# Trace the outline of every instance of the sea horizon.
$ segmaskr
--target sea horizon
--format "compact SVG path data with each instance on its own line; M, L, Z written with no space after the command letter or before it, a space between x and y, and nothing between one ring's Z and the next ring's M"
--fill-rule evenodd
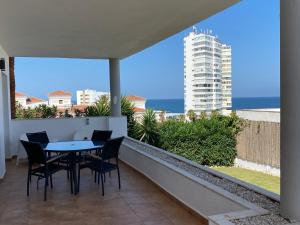
M273 108L280 108L280 97L275 96L273 97L233 97L232 100L232 110L251 109ZM184 113L184 99L182 98L176 98L172 99L147 99L146 104L146 108L148 109L150 108L156 110L164 110L171 113Z

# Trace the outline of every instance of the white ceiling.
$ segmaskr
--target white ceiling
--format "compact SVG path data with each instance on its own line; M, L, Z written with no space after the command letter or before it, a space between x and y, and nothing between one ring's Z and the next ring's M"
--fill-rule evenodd
M43 57L88 58L124 58L140 51L198 22L222 10L239 1L240 0L0 0L0 44L10 56Z

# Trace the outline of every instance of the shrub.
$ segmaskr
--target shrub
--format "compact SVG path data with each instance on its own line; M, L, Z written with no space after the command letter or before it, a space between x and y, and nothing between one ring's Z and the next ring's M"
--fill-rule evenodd
M228 116L223 116L217 113L213 113L210 117L203 117L193 122L187 122L171 120L161 123L159 130L161 147L169 151L201 164L209 166L229 166L233 165L236 154L236 135L241 131L243 123L235 114Z
M137 132L136 123L134 119L134 106L126 97L122 97L121 100L121 111L122 115L127 117L128 136L135 138L137 138L138 137ZM90 117L97 116L109 116L111 112L111 108L109 99L105 96L102 96L94 105L90 106L88 106L85 110L85 115Z
M159 141L160 141L158 128L158 124L156 120L155 112L151 109L147 109L144 115L143 116L142 120L138 127L138 131L141 138L139 139L142 141L151 145L158 146L159 146Z

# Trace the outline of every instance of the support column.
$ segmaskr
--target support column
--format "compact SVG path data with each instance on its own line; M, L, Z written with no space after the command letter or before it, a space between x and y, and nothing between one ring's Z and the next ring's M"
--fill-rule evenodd
M111 105L111 116L116 117L120 117L121 115L121 104L120 85L120 60L118 59L109 59L110 79L110 85Z
M300 61L299 63L300 55L300 0L281 0L281 56L281 124L280 134L281 160L281 216L294 220L300 221Z

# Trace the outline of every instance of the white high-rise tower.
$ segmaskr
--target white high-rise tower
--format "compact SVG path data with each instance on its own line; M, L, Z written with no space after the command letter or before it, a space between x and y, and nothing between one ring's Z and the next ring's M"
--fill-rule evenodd
M194 27L193 32L184 38L184 91L185 113L192 110L199 114L202 112L210 112L214 110L220 110L224 108L231 108L231 47L220 42L218 38L210 33L213 32L202 32L198 33Z

